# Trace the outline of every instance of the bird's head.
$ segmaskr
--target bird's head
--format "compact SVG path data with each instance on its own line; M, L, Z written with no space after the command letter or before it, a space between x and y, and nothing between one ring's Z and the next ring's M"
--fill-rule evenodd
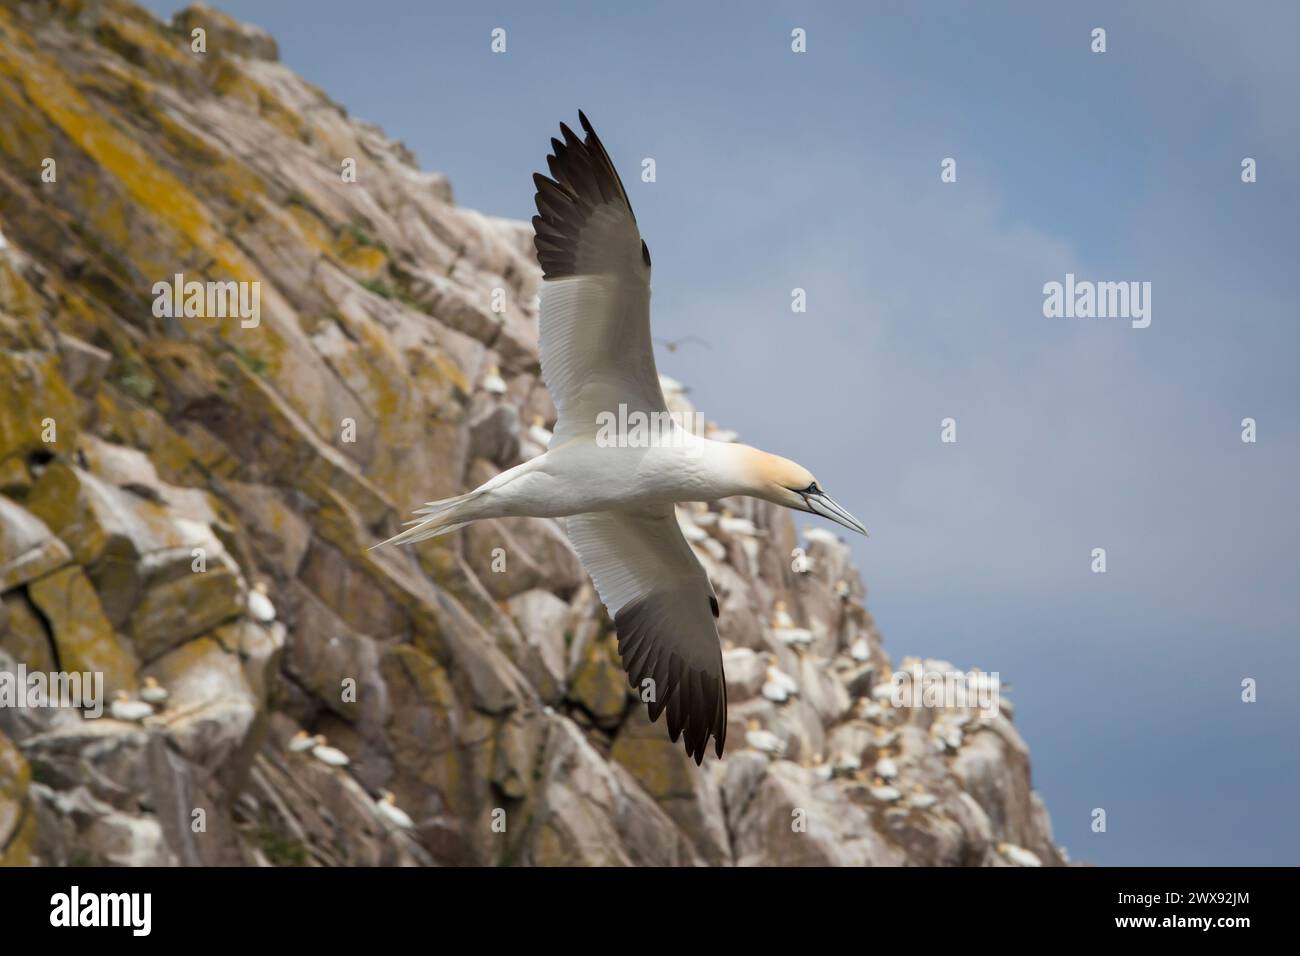
M794 461L749 448L749 477L754 486L751 493L755 496L792 509L822 516L853 531L866 535L867 531L863 525L826 493L811 472Z

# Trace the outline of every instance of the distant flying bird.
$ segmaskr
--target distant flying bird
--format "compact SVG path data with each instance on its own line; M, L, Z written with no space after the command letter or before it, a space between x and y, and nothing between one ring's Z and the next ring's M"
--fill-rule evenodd
M585 115L579 114L584 140L563 124L548 159L550 177L536 174L535 246L543 273L540 316L541 369L558 414L549 451L501 473L467 494L425 505L406 530L383 543L412 543L448 533L474 520L515 516L567 517L567 533L615 624L619 651L632 688L653 687L647 710L652 721L666 712L668 733L700 764L711 736L719 758L725 749L727 698L717 626L719 603L708 577L680 530L674 504L747 495L822 516L865 535L862 524L828 496L811 473L793 461L743 445L719 442L694 434L670 417L654 359L649 318L651 258L614 165ZM632 426L610 440L610 420L629 421L633 415L663 425L646 440L646 431Z
M711 349L711 346L704 340L694 336L685 336L680 338L671 340L660 338L654 338L655 342L664 346L669 353L675 353L682 345L691 343L698 344L707 349Z

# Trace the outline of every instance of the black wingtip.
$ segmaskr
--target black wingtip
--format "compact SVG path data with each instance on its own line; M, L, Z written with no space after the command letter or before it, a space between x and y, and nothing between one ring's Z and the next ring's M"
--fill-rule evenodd
M583 110L579 109L578 113L580 124L586 133L594 135L594 130Z

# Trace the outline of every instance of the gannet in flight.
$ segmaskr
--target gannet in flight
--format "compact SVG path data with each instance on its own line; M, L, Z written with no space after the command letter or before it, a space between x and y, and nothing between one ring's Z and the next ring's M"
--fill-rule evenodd
M561 123L562 140L551 139L550 177L536 173L535 246L543 273L540 315L541 371L559 415L548 452L503 472L467 494L425 505L406 529L383 544L416 542L453 531L475 520L519 516L567 518L567 533L616 626L618 649L632 687L648 695L648 715L653 722L664 712L672 741L684 738L686 752L700 764L710 736L721 758L727 731L727 698L717 626L720 605L707 576L681 532L673 505L748 495L824 517L865 535L864 526L826 494L811 472L792 461L743 445L714 441L690 433L669 415L653 352L649 318L651 259L616 169L586 116L578 113L585 140ZM603 422L630 420L621 411L664 425L643 442L632 429L612 442Z

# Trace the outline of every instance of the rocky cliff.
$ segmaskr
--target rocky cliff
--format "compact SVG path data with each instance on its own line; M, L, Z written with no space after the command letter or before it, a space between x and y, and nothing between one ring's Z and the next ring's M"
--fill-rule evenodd
M108 696L170 695L148 714L34 706L0 706L0 863L18 864L1054 864L1063 861L1031 783L1027 750L1006 714L984 719L965 709L897 709L886 700L890 668L846 547L824 531L801 544L789 512L744 499L680 513L719 594L732 722L727 756L698 768L645 715L621 670L610 624L557 522L527 519L484 523L410 549L367 550L421 502L458 493L537 450L530 432L554 414L537 368L536 269L529 226L457 208L444 178L421 170L408 150L281 66L273 38L200 5L165 23L119 0L0 1L0 672L97 672ZM256 285L260 313L219 319L155 289L181 280Z

